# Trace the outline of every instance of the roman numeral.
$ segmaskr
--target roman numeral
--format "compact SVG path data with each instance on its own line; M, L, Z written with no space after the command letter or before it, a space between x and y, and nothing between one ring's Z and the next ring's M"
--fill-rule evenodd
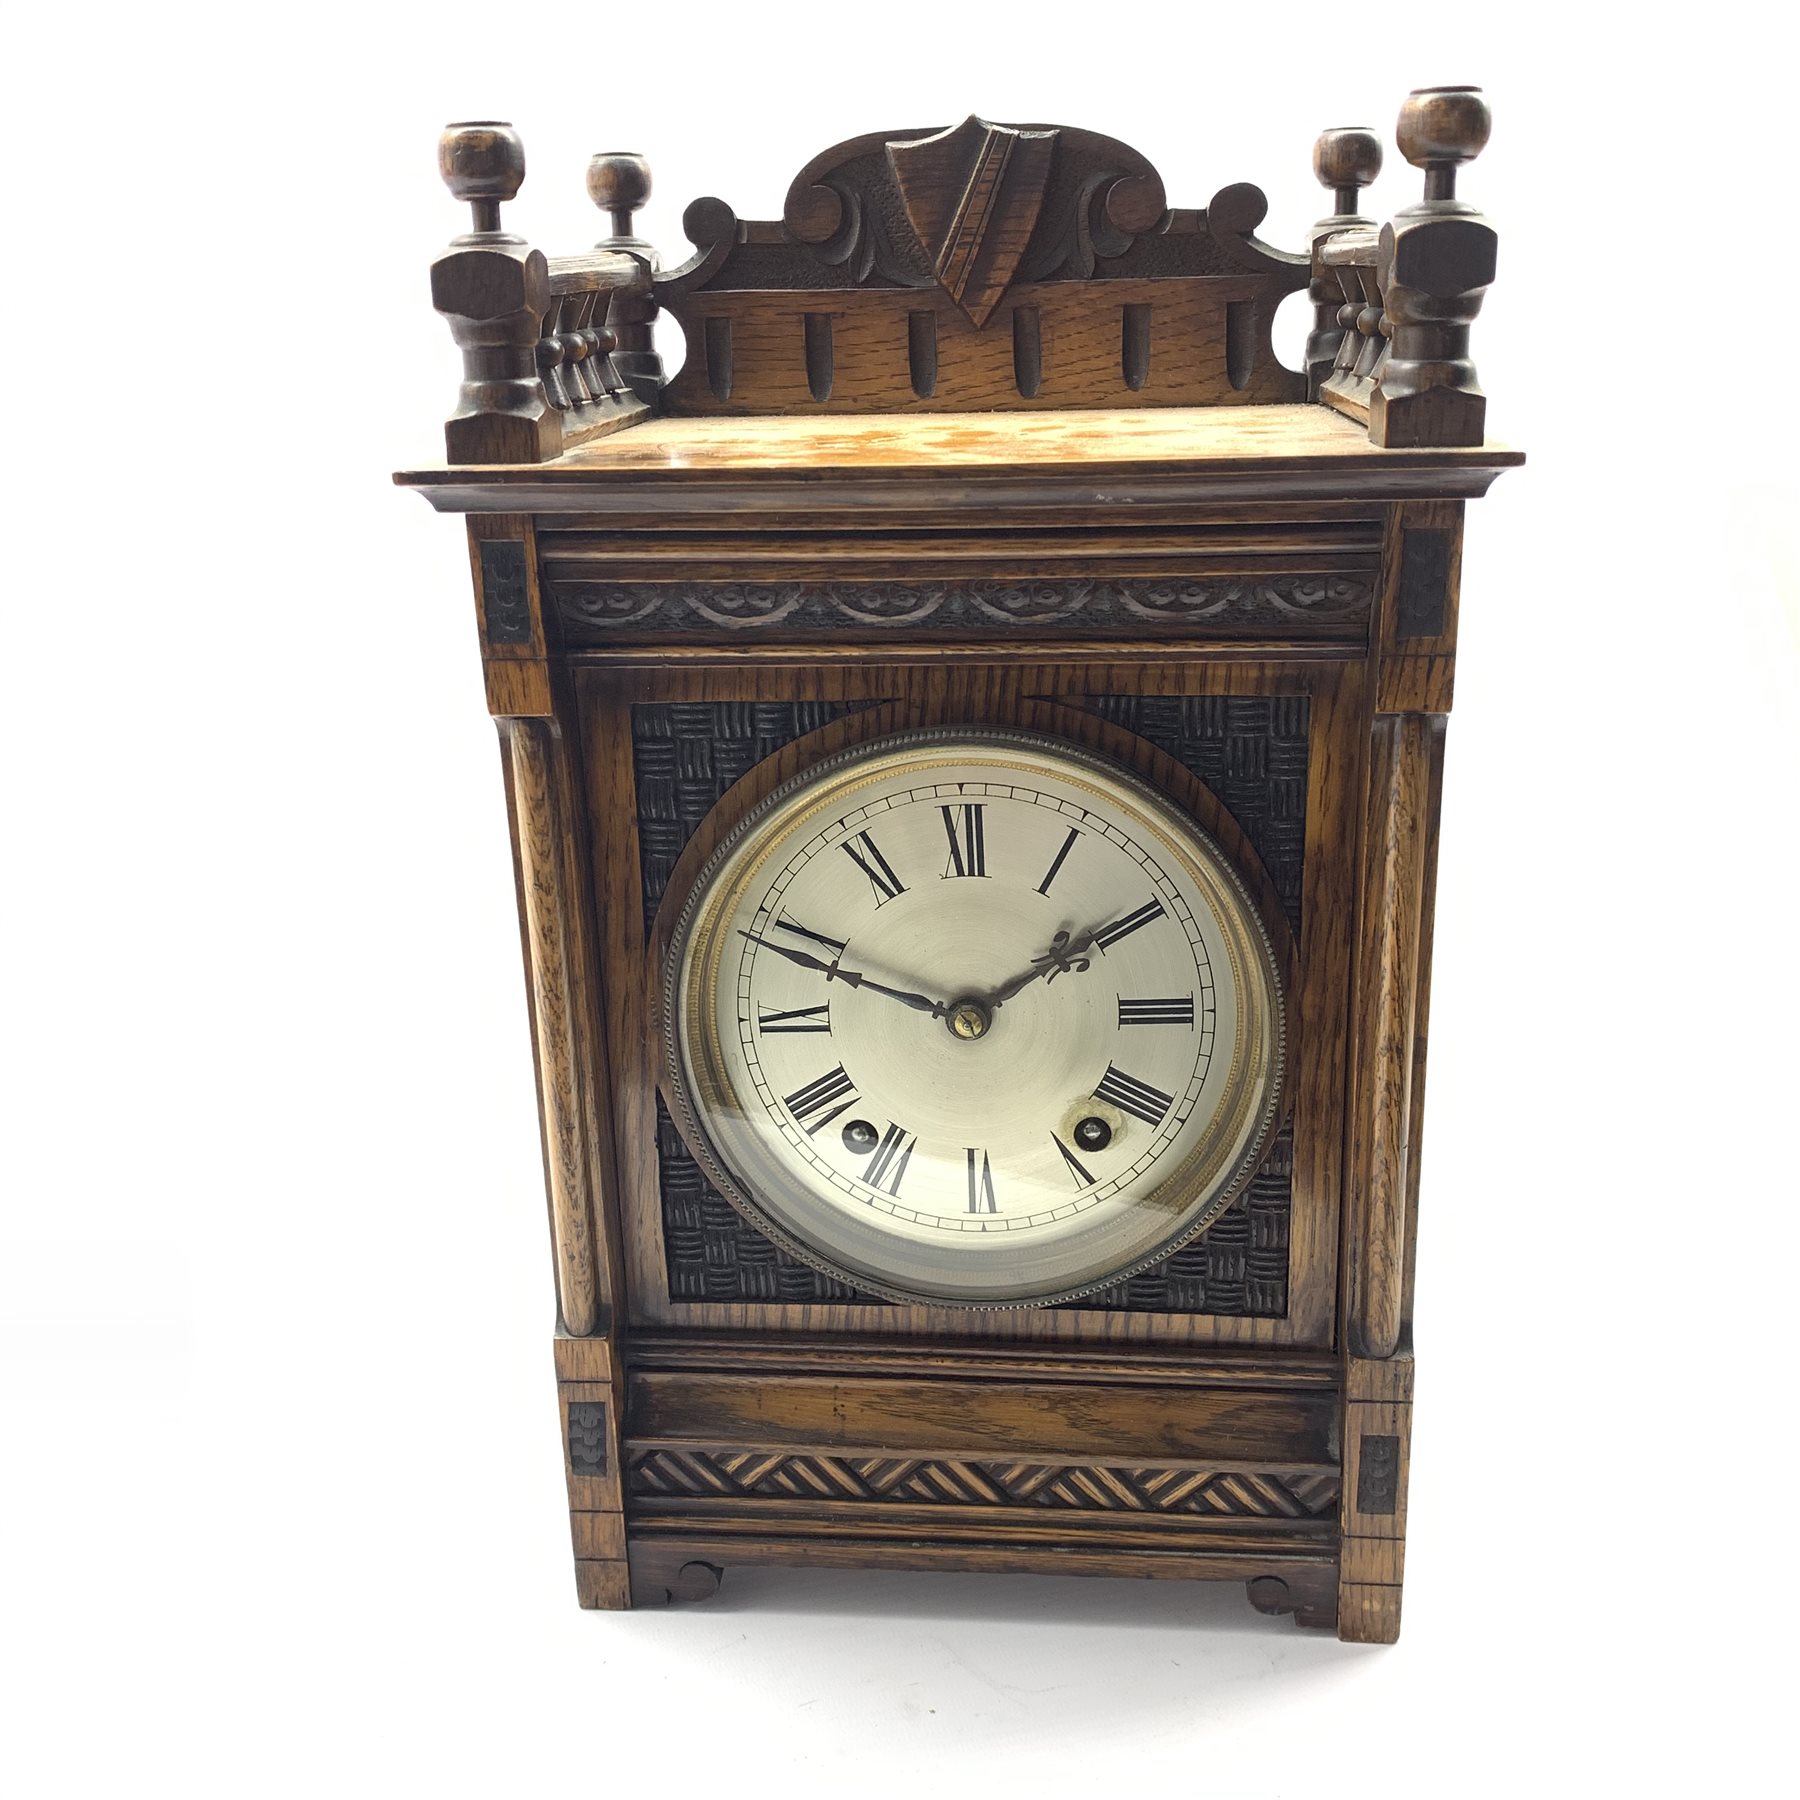
M1094 1185L1096 1178L1061 1139L1057 1134L1053 1133L1053 1142L1073 1177L1078 1188Z
M897 1197L916 1141L899 1125L890 1123L868 1164L863 1178L868 1184Z
M855 842L847 841L840 846L868 877L875 891L877 907L907 891L867 831L856 833Z
M794 1117L811 1135L815 1135L849 1107L856 1094L856 1088L841 1064L785 1098L785 1103Z
M1161 901L1153 898L1141 907L1095 932L1093 941L1103 951L1144 926L1165 915Z
M1080 834L1077 829L1071 828L1037 890L1041 894L1046 894L1075 844Z
M775 1010L759 1004L757 1022L759 1031L765 1035L791 1033L830 1032L829 1002L818 1006L786 1010Z
M847 946L845 942L817 932L795 921L778 917L775 923L775 928L806 939L838 952L843 952Z
M988 1154L970 1147L967 1151L968 1196L968 1210L972 1214L984 1211L990 1214L997 1213L995 1189Z
M949 860L944 873L945 877L986 877L985 852L984 804L974 803L940 807L949 846Z
M1173 1104L1172 1096L1119 1070L1110 1062L1105 1075L1094 1091L1096 1097L1154 1126L1160 1124Z
M1118 998L1118 1025L1182 1025L1192 1028L1195 1020L1194 1000L1192 994L1182 997L1135 999Z

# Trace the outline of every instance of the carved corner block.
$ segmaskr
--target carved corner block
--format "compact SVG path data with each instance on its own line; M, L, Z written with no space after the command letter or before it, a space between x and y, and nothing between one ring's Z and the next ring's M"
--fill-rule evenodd
M564 1455L579 1603L586 1609L623 1609L631 1604L623 1501L623 1450L617 1397L623 1390L615 1380L564 1380L558 1383ZM617 1370L615 1347L605 1339L559 1340L558 1365ZM565 1342L590 1346L587 1356L566 1361L561 1348Z
M488 708L494 717L551 717L554 711L534 522L528 515L474 514L466 521Z
M1461 501L1400 502L1390 509L1384 537L1376 627L1376 711L1380 714L1447 714L1452 707L1463 538L1464 505Z

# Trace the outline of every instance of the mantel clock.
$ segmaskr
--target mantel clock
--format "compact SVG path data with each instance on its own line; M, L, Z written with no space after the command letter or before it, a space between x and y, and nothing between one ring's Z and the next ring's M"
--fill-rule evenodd
M1070 1572L1243 1581L1258 1608L1375 1642L1398 1632L1413 1375L1410 1321L1436 832L1454 658L1463 506L1520 456L1487 442L1468 333L1494 269L1495 232L1455 189L1489 132L1478 90L1440 87L1406 100L1397 138L1425 193L1380 227L1357 210L1382 154L1368 129L1327 130L1313 164L1335 201L1300 255L1261 242L1262 193L1227 185L1202 209L1170 208L1159 173L1126 143L1072 127L965 123L857 137L807 162L772 222L702 198L684 216L694 253L669 268L633 230L650 178L636 154L595 156L587 188L611 226L594 251L551 259L501 227L525 163L509 125L453 124L440 145L443 178L475 216L431 273L466 369L443 463L397 478L466 520L487 696L502 733L543 1130L558 1314L555 1344L579 1598L598 1608L705 1595L734 1562ZM1275 308L1303 288L1314 319L1300 371L1272 351ZM659 319L686 341L672 378L655 349Z

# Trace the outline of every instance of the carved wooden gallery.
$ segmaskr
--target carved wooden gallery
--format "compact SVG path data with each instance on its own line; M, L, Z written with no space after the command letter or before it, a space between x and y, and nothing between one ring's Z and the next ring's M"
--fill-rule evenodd
M1357 207L1382 158L1368 129L1326 131L1313 162L1334 203L1300 255L1262 243L1263 194L1240 183L1187 210L1129 145L1081 129L985 123L873 134L831 148L799 170L778 221L741 220L717 198L687 208L693 255L668 270L633 230L650 178L637 155L597 155L587 185L611 228L593 251L550 258L502 228L525 158L509 125L454 124L440 144L441 173L474 221L432 268L433 295L465 357L444 463L397 477L466 522L487 696L502 736L539 1090L558 1311L555 1344L579 1598L593 1608L706 1595L730 1565L799 1563L1242 1580L1255 1606L1363 1641L1399 1631L1413 1373L1410 1327L1437 821L1454 664L1463 507L1520 455L1487 443L1468 334L1495 266L1495 233L1455 186L1490 129L1478 90L1439 87L1406 100L1397 137L1425 192L1378 229ZM1282 366L1270 342L1278 302L1304 288L1315 313L1303 371ZM652 330L669 314L687 349L667 379Z

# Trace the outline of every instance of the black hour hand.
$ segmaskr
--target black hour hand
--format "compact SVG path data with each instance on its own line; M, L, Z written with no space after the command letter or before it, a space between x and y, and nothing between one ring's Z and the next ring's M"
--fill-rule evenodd
M823 973L828 981L838 980L853 988L865 988L934 1017L942 1017L948 1010L945 1004L921 994L895 989L855 971L844 970L835 962L827 963L807 953L794 950L740 929L740 935L802 967Z

